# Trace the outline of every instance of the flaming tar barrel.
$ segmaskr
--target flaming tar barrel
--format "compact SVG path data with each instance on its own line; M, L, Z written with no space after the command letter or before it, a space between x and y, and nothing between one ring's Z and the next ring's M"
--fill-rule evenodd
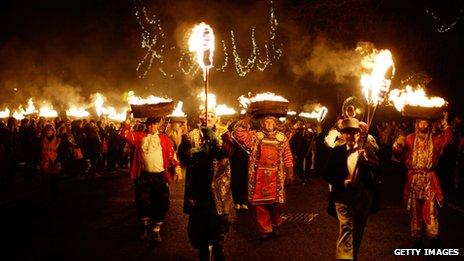
M174 109L175 105L174 101L170 101L172 102L164 102L153 104L143 104L137 105L131 104L131 108L134 118L158 117L163 117L172 113Z
M405 106L402 113L403 116L408 117L424 119L428 119L432 120L435 119L439 119L442 115L444 111L445 107L427 107L417 106L405 105Z
M287 114L289 102L277 101L263 100L265 101L261 101L253 102L249 105L248 112L254 116L258 117L262 116L271 115L278 117L283 117L287 116Z

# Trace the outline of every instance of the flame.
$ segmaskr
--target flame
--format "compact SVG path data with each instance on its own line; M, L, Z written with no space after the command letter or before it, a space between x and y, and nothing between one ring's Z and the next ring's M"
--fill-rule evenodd
M33 101L32 97L31 99L30 97L27 103L28 105L24 113L25 114L27 115L36 113L38 112L35 107Z
M415 90L410 86L408 84L404 90L395 89L390 92L389 96L389 100L394 104L395 108L399 111L403 111L405 105L417 106L424 107L441 107L446 105L446 101L442 98L438 97L427 97L425 90L421 86L417 86Z
M0 118L8 118L10 114L10 110L7 108L6 108L2 111L0 111Z
M246 114L246 109L241 109L240 114L242 115Z
M328 112L328 109L324 106L320 106L316 108L311 112L302 112L298 115L301 117L311 119L315 119L319 122L322 122L326 116Z
M121 112L117 112L117 110L113 107L110 106L106 108L105 107L104 114L107 115L107 118L112 120L115 121L122 122L126 120L126 114L127 108L122 110Z
M40 107L39 112L39 116L42 117L51 118L58 117L58 114L56 110L54 110L52 105L45 103Z
M214 110L217 104L216 97L216 95L212 93L208 93L208 110ZM202 92L196 96L202 101L202 104L200 106L200 110L204 110L205 108L205 104L204 106L205 100L205 94L206 93Z
M370 73L362 74L361 79L362 91L368 103L373 105L377 105L383 101L383 95L389 90L391 82L391 77L393 77L395 69L393 60L391 52L388 50L384 50L378 51L374 49L373 52L363 58L362 63L362 67ZM390 78L386 78L386 73L392 68L392 74Z
M256 95L253 97L247 97L243 96L243 95L238 98L239 102L244 108L248 108L249 104L254 102L263 101L271 101L288 102L288 100L283 97L270 92L266 92L264 93L260 93Z
M135 95L133 91L129 91L128 94L127 100L129 104L133 105L150 104L164 103L168 102L172 102L172 99L167 98L159 97L152 95L148 96L147 98L143 98L136 96Z
M206 78L206 71L212 67L213 62L213 58L215 39L213 29L207 24L203 22L202 23L195 25L191 32L191 34L188 40L189 51L195 53L197 63L203 69L204 75L205 80ZM209 63L205 64L204 58L205 52L208 56L208 62Z
M289 111L288 110L287 115L292 116L296 115L298 113L295 111Z
M179 101L176 106L174 110L171 115L168 116L171 117L186 117L187 115L183 112L182 108L183 106L183 102L181 101Z
M94 97L94 104L97 115L97 116L101 117L101 114L102 116L104 110L103 106L105 98L103 95L97 92L93 95Z
M83 108L80 108L74 105L70 105L72 106L67 110L66 111L66 115L69 116L79 118L86 117L90 116L90 113Z
M235 109L231 108L224 104L219 104L221 105L216 106L215 111L215 113L217 116L221 116L234 115L238 112L235 111Z

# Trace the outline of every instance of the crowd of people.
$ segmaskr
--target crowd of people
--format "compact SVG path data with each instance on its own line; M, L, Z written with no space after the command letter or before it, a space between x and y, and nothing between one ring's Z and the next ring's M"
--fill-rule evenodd
M379 207L376 201L376 170L380 164L396 163L404 165L406 180L404 199L411 216L411 235L418 246L426 240L438 241L438 209L447 190L461 188L464 169L464 133L460 116L448 121L447 113L441 121L395 122L380 122L372 129L373 135L368 135L366 125L353 118L341 119L324 136L320 122L301 119L288 119L284 122L270 115L257 120L247 116L223 122L211 112L207 115L201 114L199 125L187 126L186 122L164 121L162 117L150 117L143 121L128 121L118 124L108 121L26 118L19 121L10 117L4 122L0 120L0 182L2 189L7 189L20 170L27 177L42 175L42 199L45 206L56 201L58 177L64 175L81 178L94 177L121 169L129 169L134 186L137 215L144 227L141 239L161 243L161 229L170 206L169 189L170 182L185 179L184 212L189 215L188 233L192 246L199 250L201 261L209 258L211 250L216 260L224 260L223 242L229 226L230 205L237 211L247 211L251 206L256 213L256 222L260 240L265 241L279 236L288 185L296 179L304 185L317 169L331 186L328 213L338 218L340 226L336 255L337 259L356 259L367 217ZM325 145L331 151L326 158L319 157L319 153Z

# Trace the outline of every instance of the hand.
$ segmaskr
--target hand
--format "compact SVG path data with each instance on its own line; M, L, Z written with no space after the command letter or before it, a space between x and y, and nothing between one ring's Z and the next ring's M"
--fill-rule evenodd
M344 185L346 188L351 187L352 183L352 180L351 179L348 179L344 180Z
M286 171L286 176L285 181L286 185L292 185L294 181L294 177L293 168L287 168Z
M183 180L183 176L181 167L177 166L175 169L174 182L177 183L182 180Z

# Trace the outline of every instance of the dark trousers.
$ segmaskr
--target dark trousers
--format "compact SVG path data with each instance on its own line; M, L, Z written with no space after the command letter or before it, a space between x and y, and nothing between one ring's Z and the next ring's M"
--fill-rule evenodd
M170 207L169 192L169 187L163 172L157 173L142 172L139 178L134 180L135 196L136 210L139 218L149 218L156 223L162 223L165 219L166 214Z
M188 228L188 234L191 245L195 248L202 250L206 248L210 245L221 247L223 243L225 236L229 229L228 215L221 215L217 214L216 210L213 206L212 208L197 209L193 209L189 217Z

